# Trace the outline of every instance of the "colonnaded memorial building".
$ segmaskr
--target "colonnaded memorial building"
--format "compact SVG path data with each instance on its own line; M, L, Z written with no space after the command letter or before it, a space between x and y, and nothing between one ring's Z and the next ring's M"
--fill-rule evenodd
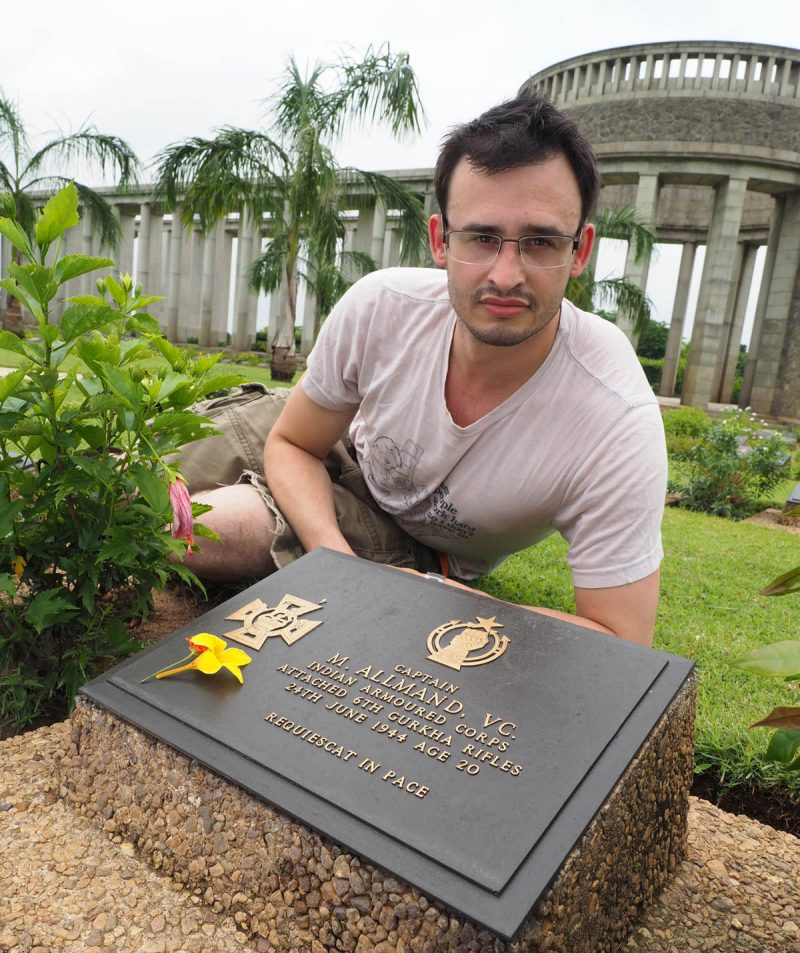
M739 403L764 415L800 419L800 51L784 47L726 42L676 42L615 48L579 56L554 65L525 80L519 89L540 91L576 117L596 148L603 179L600 207L635 207L656 226L657 243L680 243L682 252L660 392L667 397L673 393L691 280L698 246L706 246L681 398L683 403L701 406L729 400L759 245L766 251ZM259 301L247 288L247 268L261 242L262 223L241 222L232 214L206 234L173 227L173 215L155 205L146 186L139 190L111 193L124 235L118 258L121 270L133 271L146 288L167 295L160 311L153 309L170 339L214 346L226 343L231 308L233 347L248 348L255 338ZM369 253L383 267L398 264L399 244L391 212L354 196L353 212L346 215L345 247ZM436 212L431 168L390 173L419 192L428 213ZM87 218L72 240L70 251L99 252ZM624 274L646 291L648 261L636 262L629 253ZM313 303L305 301L303 351L312 344ZM272 330L283 299L279 291L267 302Z

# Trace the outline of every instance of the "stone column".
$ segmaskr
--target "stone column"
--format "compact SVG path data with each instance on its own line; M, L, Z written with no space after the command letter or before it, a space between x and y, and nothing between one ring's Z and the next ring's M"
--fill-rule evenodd
M659 182L657 174L648 173L640 175L639 179L635 206L641 217L649 223L655 223L656 219L659 193ZM637 262L635 255L635 248L631 242L628 251L624 272L624 276L644 292L646 288L650 259L649 255ZM630 317L621 312L617 316L617 324L631 341L635 346L637 336L634 331L633 323Z
M180 311L181 272L184 238L183 227L180 219L181 207L178 203L173 210L169 243L169 272L166 308L166 336L172 343L177 342Z
M198 258L199 234L193 223L184 234L181 250L179 307L178 314L177 341L186 342L189 337L195 338L199 336L200 282L197 272L202 266L202 251Z
M744 244L739 246L739 256L738 278L733 289L727 339L723 335L722 346L719 358L719 382L715 400L721 404L730 402L734 384L735 373L739 355L742 333L752 280L758 246L753 244Z
M151 212L150 235L150 243L147 265L149 276L149 285L144 288L150 294L162 296L162 300L149 305L149 313L161 324L162 332L166 332L166 316L168 285L169 243L169 236L164 227L163 215L160 209L157 213Z
M800 284L797 279L800 268L800 192L794 192L786 197L764 316L760 332L749 403L756 413L792 417L800 415L800 364L798 328L800 324Z
M211 345L211 335L215 273L216 246L219 229L219 225L214 225L205 235L203 240L202 269L198 342L201 347L207 347Z
M382 268L394 267L399 265L399 241L397 237L398 233L394 225L389 224L386 230L384 241L383 258L381 264Z
M743 375L743 382L740 392L739 407L750 407L754 375L760 348L760 338L770 292L778 247L780 241L786 198L785 194L774 197L764 266L748 353Z
M140 216L137 238L137 249L136 282L141 283L146 294L152 293L150 287L150 245L152 216L150 203L146 202L141 205Z
M382 257L382 237L385 230L385 211L374 205L360 207L357 221L351 234L352 244L348 247L345 237L345 249L369 255L379 264ZM362 275L360 269L350 265L345 266L345 273L352 282ZM380 256L376 258L374 252L378 245L377 236L380 232Z
M93 227L88 212L84 209L81 224L80 254L92 256L94 249ZM96 294L96 273L89 273L79 277L77 293L84 294ZM69 294L75 294L76 290L70 289Z
M218 232L215 245L214 278L212 301L211 340L211 346L225 346L227 341L229 310L229 296L231 281L233 234L226 228L226 221L224 217L217 225Z
M671 397L674 393L682 344L682 336L686 315L690 287L697 247L696 242L686 242L683 246L678 278L659 390L659 396Z
M135 215L128 213L123 206L114 206L118 218L121 232L121 240L115 256L119 274L133 274L133 263L135 228Z
M251 220L246 213L241 213L239 219L237 251L237 273L234 312L234 328L232 346L238 350L246 349L250 343L249 334L250 312L250 299L253 295L249 288L248 281L248 270L254 258L253 241L253 228Z
M744 178L728 178L717 186L711 222L709 227L707 248L681 400L683 404L705 407L712 398L717 365L731 285L734 279L734 261L747 183Z
M373 216L371 243L369 251L370 255L380 268L383 260L384 243L386 228L386 212L385 207L379 199L376 199Z

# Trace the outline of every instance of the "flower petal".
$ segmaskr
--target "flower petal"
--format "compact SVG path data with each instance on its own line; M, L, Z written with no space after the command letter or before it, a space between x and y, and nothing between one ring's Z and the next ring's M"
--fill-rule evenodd
M193 520L191 500L186 484L181 480L176 480L169 484L169 497L173 512L172 537L176 539L185 538L191 542L193 531Z
M240 649L231 647L225 650L217 656L224 665L231 664L242 667L250 663L252 659L247 653Z
M198 655L194 663L194 667L204 674L211 675L217 673L223 664L217 655L212 652L204 652Z
M236 677L240 684L243 684L243 678L240 670L238 666L229 662L222 662L222 665L226 668Z
M193 650L203 652L207 649L216 654L222 652L226 647L226 642L218 637L210 633L200 633L189 638L189 645Z

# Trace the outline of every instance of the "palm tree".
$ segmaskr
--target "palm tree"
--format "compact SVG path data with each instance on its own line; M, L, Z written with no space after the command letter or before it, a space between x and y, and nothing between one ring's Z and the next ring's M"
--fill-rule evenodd
M597 279L595 269L596 252L600 238L625 241L634 247L635 261L640 262L651 256L656 239L654 227L643 219L635 208L604 209L591 218L596 230L595 251L589 264L581 275L570 280L566 292L566 297L583 310L598 313L612 320L622 311L630 321L637 337L648 326L651 310L650 300L642 289L624 277Z
M389 176L338 165L331 148L347 129L372 123L387 123L395 136L419 132L424 115L418 94L417 81L406 53L393 55L388 46L368 50L360 61L344 57L338 64L316 64L304 76L293 58L289 59L276 92L265 101L273 118L269 131L222 127L212 139L193 138L166 148L156 159L158 166L157 197L173 208L182 202L181 218L188 227L196 215L205 230L226 214L238 210L241 221L265 222L268 245L251 266L251 289L271 293L285 287L285 304L272 345L274 376L281 356L294 358L298 283L302 281L315 297L319 316L327 313L354 275L379 267L367 254L342 251L344 228L342 210L377 200L387 209L398 211L403 261L418 262L424 250L426 227L423 205L418 196Z
M139 163L130 145L123 139L98 132L94 126L84 124L75 133L59 135L33 152L30 147L26 130L18 106L0 91L0 196L5 214L11 214L30 236L34 227L36 200L32 193L36 191L52 192L73 181L71 177L58 174L54 171L75 160L93 163L103 174L109 169L116 174L118 188L135 182ZM120 239L120 229L112 207L100 194L82 183L75 181L83 213L88 215L103 247L114 248ZM7 305L5 321L17 325L20 320L17 302L11 297Z

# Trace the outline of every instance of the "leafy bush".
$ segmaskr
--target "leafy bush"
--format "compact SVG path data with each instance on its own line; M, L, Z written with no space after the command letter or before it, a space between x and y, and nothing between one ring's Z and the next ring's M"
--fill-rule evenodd
M68 280L114 264L110 259L60 254L64 232L78 223L78 193L72 184L49 199L29 236L13 216L0 219L0 232L13 244L15 257L1 286L22 303L36 321L36 336L23 341L9 331L0 332L0 349L16 353L20 367L0 379L0 721L23 727L38 718L63 715L79 686L104 666L138 648L124 623L145 615L151 603L151 587L162 588L172 573L196 582L192 572L167 557L183 555L192 539L185 489L164 457L189 442L214 431L210 422L190 411L190 404L240 377L214 372L217 355L193 359L164 339L145 308L158 298L145 297L128 276L98 279L99 296L71 297L58 325L50 313L59 288ZM164 530L174 515L170 500L182 497L186 503L180 534ZM194 507L197 516L208 507ZM210 535L200 526L197 535Z
M663 419L664 430L667 435L701 437L708 431L712 423L712 418L704 411L698 407L686 406L681 406L664 412Z
M740 520L758 510L760 498L774 488L785 477L789 456L784 439L778 433L762 430L762 424L750 411L736 410L728 413L712 424L688 456L683 482L671 486L681 493L680 505L689 509Z
M639 356L639 361L652 388L655 390L659 387L664 362L663 358L652 358Z
M667 342L669 334L669 326L660 322L650 319L647 325L640 335L637 343L636 352L640 358L661 359L665 358Z
M668 434L666 436L666 445L668 456L674 460L686 460L690 458L692 452L700 442L702 438L684 434Z

